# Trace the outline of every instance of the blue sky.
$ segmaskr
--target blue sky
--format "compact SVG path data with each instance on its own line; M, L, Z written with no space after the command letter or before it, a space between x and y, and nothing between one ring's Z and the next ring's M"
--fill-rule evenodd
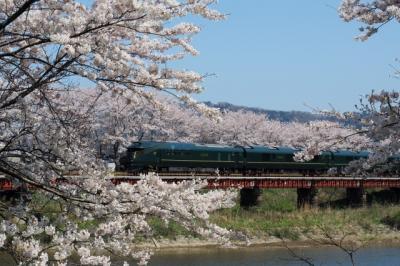
M230 14L227 20L220 22L211 22L200 19L194 19L203 29L194 39L194 45L201 53L196 57L190 57L173 65L181 68L194 70L203 73L212 73L217 75L206 79L204 85L207 91L194 97L201 101L230 102L235 104L279 110L311 110L309 106L319 108L329 108L330 104L340 111L355 110L354 105L358 103L361 96L374 90L389 89L397 89L400 81L394 77L391 65L400 66L395 60L399 55L400 25L393 23L382 28L378 35L366 42L355 41L354 37L359 33L357 23L344 23L339 17L336 10L341 0L301 0L275 1L253 0L220 0L217 7L220 11ZM85 0L83 2L90 3L90 0Z
M280 110L310 110L309 106L328 109L329 104L342 111L354 110L354 105L358 103L361 96L375 90L398 88L400 80L393 77L393 70L390 65L396 66L395 58L399 56L400 26L394 23L381 29L378 35L366 42L355 41L354 37L359 33L357 23L344 23L339 17L336 10L341 1L336 0L325 1L307 0L271 1L251 0L221 0L218 5L218 9L231 15L226 21L214 23L215 22L200 21L203 31L194 39L194 43L200 52L200 56L187 59L177 64L184 68L194 69L202 73L214 73L218 76L208 78L205 83L206 91L195 98L200 100L225 101L236 104Z

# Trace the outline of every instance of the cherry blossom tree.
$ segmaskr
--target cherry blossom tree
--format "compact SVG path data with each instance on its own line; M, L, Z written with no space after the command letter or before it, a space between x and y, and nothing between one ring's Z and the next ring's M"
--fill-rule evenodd
M354 20L356 20L366 25L359 28L361 34L356 38L363 41L364 41L376 33L377 33L380 28L386 24L392 21L400 22L400 5L397 1L391 0L377 0L371 1L349 0L343 0L339 10L340 15L343 20L347 22Z
M97 136L102 142L119 143L119 147L125 147L133 141L142 139L146 140L187 142L235 145L243 145L286 146L304 149L306 153L302 153L303 159L311 158L322 150L335 149L359 149L369 140L365 137L355 134L356 130L344 126L338 123L326 121L315 121L307 123L289 122L283 122L272 120L264 115L246 111L223 112L219 115L219 119L210 119L186 108L182 108L171 100L163 100L163 108L156 108L139 101L134 104L135 108L131 108L125 102L124 98L114 98L108 94L103 97L112 97L107 100L101 101L107 104L116 101L122 101L118 104L98 108L95 112L99 127ZM338 141L338 138L347 138L346 141ZM101 112L106 109L106 113Z
M334 113L339 117L349 120L354 120L361 124L361 128L357 130L356 134L365 136L370 140L364 143L363 148L372 151L368 159L355 162L349 170L354 171L358 174L373 171L390 173L392 169L397 176L398 162L397 158L400 151L399 140L400 105L399 98L399 94L397 90L389 91L382 90L377 92L374 91L363 98L359 107L359 113L350 113L344 114ZM398 1L386 0L362 1L356 0L343 0L339 9L339 13L342 19L347 22L352 21L357 21L361 23L360 31L361 33L356 39L365 41L378 32L379 29L389 22L400 22L400 4Z
M333 124L321 124L321 130L328 133L325 137L321 135L318 141L308 141L308 143L302 152L298 154L298 159L307 159L311 158L325 148L333 149L337 147L353 150L367 150L371 153L368 158L351 162L347 170L348 172L359 176L375 174L398 175L398 166L399 164L398 155L400 151L399 140L400 105L399 98L399 93L396 91L387 91L383 90L379 92L374 92L362 98L361 103L358 107L358 112L340 113L334 110L320 113L334 116L341 119L349 124L358 125L348 128L348 134L336 134L339 132L332 133L328 130ZM355 20L363 24L359 29L361 34L355 38L362 41L367 40L386 24L392 21L399 22L400 16L400 5L399 1L383 0L368 1L352 0L343 0L339 10L340 17L347 22Z
M165 141L170 140L174 140L184 142L193 142L194 138L190 134L195 131L192 126L198 125L193 122L198 120L211 121L215 119L209 119L198 112L180 105L177 101L169 97L159 95L154 97L160 105L149 105L147 101L132 95L128 100L120 95L104 94L101 97L101 103L96 106L92 112L94 121L96 120L94 135L95 145L106 148L112 147L113 151L111 153L112 157L116 158L119 153L123 152L126 147L134 141L147 140ZM107 155L107 150L102 152ZM94 96L90 95L88 100Z
M32 265L66 265L71 255L78 254L82 265L110 265L110 254L116 253L137 259L140 264L145 264L151 252L140 245L140 240L150 238L152 233L148 218L155 217L164 221L176 221L187 229L200 235L225 241L230 232L208 222L208 213L216 209L232 206L235 193L228 191L199 192L204 182L195 181L167 185L155 175L148 175L133 186L125 183L114 185L108 180L102 161L97 158L93 143L93 135L100 132L101 117L109 124L111 129L106 139L115 139L122 133L129 135L129 131L120 130L113 117L128 108L133 112L138 101L156 106L163 105L154 96L155 92L171 93L179 101L209 116L215 115L215 111L193 101L189 94L202 92L201 83L203 76L194 72L169 68L167 62L198 54L190 43L191 37L201 30L197 25L180 21L188 15L197 15L206 19L219 20L225 16L211 8L215 0L160 1L122 0L95 0L90 8L74 0L0 0L0 172L20 182L22 190L37 191L14 201L1 201L0 248L10 254L17 263ZM137 110L138 119L150 119L144 108ZM94 90L74 89L81 81L90 85ZM105 103L102 95L110 95L119 99ZM67 177L66 172L79 174ZM114 115L106 117L107 111ZM137 119L137 128L142 127ZM96 116L97 110L103 115Z
M235 112L228 112L221 114L221 121L203 120L202 123L193 123L194 127L190 128L196 132L189 134L196 140L203 140L202 133L204 131L209 132L207 140L209 142L233 145L242 145L246 146L250 145L277 146L284 146L303 149L305 153L299 153L299 158L310 159L322 150L335 149L350 149L361 148L364 142L368 142L368 138L355 134L357 130L345 126L336 122L322 121L315 121L307 123L291 122L282 122L270 119L264 115L251 112L239 111ZM347 138L346 141L337 141L343 138ZM198 129L197 125L202 125Z

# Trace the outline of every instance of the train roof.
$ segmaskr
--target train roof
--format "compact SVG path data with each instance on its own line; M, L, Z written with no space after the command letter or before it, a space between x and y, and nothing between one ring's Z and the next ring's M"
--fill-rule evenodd
M249 147L244 147L248 153L266 153L285 154L292 154L299 151L298 149L294 149L289 147L275 147L257 146L247 146Z
M366 151L361 151L357 152L348 150L337 150L332 152L334 156L341 156L345 157L349 156L354 157L368 157L369 153Z
M135 142L127 148L152 148L168 150L202 150L221 151L225 151L238 152L242 151L242 148L219 144L204 144L188 143L169 141L165 142L147 141L141 141L139 142Z
M250 153L267 153L288 154L288 153L292 154L300 150L295 149L288 147L269 147L257 145L258 146L232 146L220 144L205 144L191 143L187 143L172 141L161 142L155 141L142 141L138 142L135 142L127 148L153 148L171 150L199 150L222 151L240 152L244 149Z
M233 152L240 152L244 149L249 153L264 153L287 154L293 154L302 150L288 147L270 147L258 145L250 146L232 146L220 144L208 144L188 143L173 141L167 141L163 142L159 141L139 141L135 142L128 146L128 149L138 148L147 149L179 150L196 150ZM368 157L369 153L365 151L356 152L348 150L337 150L335 151L323 151L322 154L328 153L332 153L336 157L346 156L357 157Z

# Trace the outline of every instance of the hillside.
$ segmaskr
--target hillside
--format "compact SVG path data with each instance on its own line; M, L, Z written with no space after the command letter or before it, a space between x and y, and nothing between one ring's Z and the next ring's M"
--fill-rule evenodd
M309 112L299 111L283 111L269 110L261 108L255 107L249 107L237 105L225 102L213 103L208 101L204 103L208 106L218 108L223 111L237 111L242 110L256 113L257 114L264 114L270 118L271 120L275 120L283 122L299 122L304 123L317 120L321 120L338 121L336 118L313 113Z

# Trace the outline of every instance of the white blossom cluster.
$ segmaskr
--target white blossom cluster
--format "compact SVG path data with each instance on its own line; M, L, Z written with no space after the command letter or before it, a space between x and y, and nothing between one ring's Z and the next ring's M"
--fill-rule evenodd
M80 262L85 265L109 265L111 256L102 255L105 250L136 258L143 265L149 257L149 252L136 247L139 242L151 237L152 231L147 221L151 217L157 217L166 222L172 220L178 222L189 230L207 237L212 237L224 242L228 240L229 232L208 223L208 213L218 209L232 206L236 193L229 191L212 191L205 193L199 191L206 184L199 182L183 182L179 184L166 184L158 176L150 175L134 186L125 183L115 186L106 177L102 162L96 159L92 136L97 129L99 120L94 115L101 105L95 105L97 97L82 97L83 92L72 91L68 93L48 93L45 100L34 94L23 99L28 104L23 112L12 112L13 116L1 134L2 139L9 140L17 137L19 142L6 144L0 154L2 171L34 187L44 190L48 199L60 201L61 206L60 215L54 220L47 219L45 215L37 219L35 215L37 210L29 207L29 200L16 206L11 205L4 215L10 218L3 221L0 239L3 249L7 250L19 261L26 261L33 265L45 265L49 259L57 261L60 265L64 264L75 251L81 257ZM96 225L89 230L79 230L79 223L92 221ZM107 132L116 139L121 132ZM71 176L66 177L65 173L79 174L75 177ZM44 104L46 100L51 100L52 106ZM45 234L47 239L43 244L41 240ZM109 112L114 110L106 108L102 112ZM66 182L59 181L61 177L66 178Z
M356 20L361 22L367 25L360 27L361 34L356 38L363 41L367 40L371 36L377 32L380 27L393 20L400 21L400 3L395 0L375 0L371 1L351 0L343 0L341 5L339 9L340 16L346 21Z
M332 132L326 136L330 138L330 142L335 142L335 147L338 144L354 151L363 150L369 151L368 158L352 161L347 168L347 172L357 176L377 176L381 175L390 176L397 176L400 174L399 170L400 158L400 134L400 98L398 91L381 91L379 92L373 92L362 99L361 104L357 113L343 114L333 111L330 113L347 121L352 121L359 126L349 130L347 135L336 134ZM299 155L311 156L313 154L318 154L323 146L330 145L329 142L322 140L318 143L309 145ZM329 132L329 126L325 125L321 125L324 131Z
M49 218L45 216L36 217L26 206L21 206L25 211L18 214L14 212L11 220L3 219L0 225L0 243L2 248L9 251L17 260L32 265L47 265L50 259L57 265L66 265L70 257L75 254L79 255L81 265L111 265L110 255L105 255L105 251L136 259L140 265L145 265L150 257L151 251L141 246L143 239L152 237L152 230L148 222L148 217L158 217L166 222L175 221L181 224L187 229L205 237L214 239L223 243L229 242L231 232L208 222L208 213L217 209L232 207L234 203L235 192L227 190L215 190L200 194L199 190L204 187L205 183L198 181L187 181L176 184L167 184L154 174L150 174L134 185L123 183L115 186L106 180L86 179L78 185L86 188L80 190L80 204L63 205L57 217ZM87 229L82 229L80 224L84 222L92 225ZM68 184L71 190L75 185Z
M192 36L201 30L198 26L185 22L176 22L181 18L191 14L214 20L224 19L224 15L210 8L216 0L161 1L121 0L96 0L90 8L78 2L66 0L12 1L0 2L0 30L2 34L0 44L0 55L2 70L0 74L1 88L4 92L0 98L3 108L13 104L20 98L41 87L58 88L65 86L66 78L76 75L97 85L98 90L112 90L122 94L128 91L145 98L152 98L151 89L172 92L186 101L191 102L189 94L202 92L201 83L203 76L192 71L184 71L166 67L167 62L181 59L188 54L196 55L197 51L190 44Z
M365 97L359 107L359 112L352 115L334 113L343 119L352 119L361 124L360 128L356 129L356 134L363 136L370 140L359 146L364 149L369 150L371 153L368 159L352 162L348 170L358 175L369 175L373 172L380 174L392 174L398 176L399 155L400 151L399 141L400 103L398 90L389 91L381 90L383 91L373 92ZM339 9L339 13L343 20L347 22L355 20L363 25L360 27L361 35L356 38L364 41L374 34L376 34L380 28L391 21L400 22L400 2L395 0L371 0L367 1L353 0L343 0Z
M154 92L168 92L197 107L188 95L201 92L203 76L192 71L184 71L171 68L166 63L199 53L191 46L191 39L201 28L184 21L184 17L195 15L212 20L224 19L223 15L211 8L216 0L95 0L90 8L75 0L1 0L0 5L0 172L12 178L24 193L16 201L4 201L1 206L0 245L19 263L29 265L66 265L73 254L77 254L82 265L110 265L110 251L137 259L139 264L145 264L152 251L140 249L139 242L148 240L152 233L148 220L154 217L166 221L172 220L197 233L225 241L229 233L207 222L209 211L230 206L235 193L225 191L199 192L204 184L197 182L184 182L180 184L167 184L151 174L134 186L126 184L114 185L107 179L104 165L95 154L93 140L101 127L98 113L105 117L117 103L112 100L104 104L102 95L123 97L133 112L136 101L158 104L154 97ZM72 90L81 79L92 82L95 91ZM120 138L119 131L109 130L109 138ZM137 108L137 115L146 117L145 109ZM28 189L36 192L31 194Z
M353 163L351 170L355 171L361 174L372 170L378 173L388 173L399 174L398 167L400 160L400 132L400 99L398 91L382 91L378 92L373 92L365 98L368 100L361 103L360 110L363 115L355 118L362 122L363 127L358 133L367 136L372 140L364 145L366 149L373 151L368 159Z
M324 121L313 121L308 123L290 122L281 122L270 119L264 115L246 111L236 111L220 112L217 119L210 119L206 116L200 115L195 111L181 107L174 102L165 98L155 98L164 104L155 107L137 99L134 104L126 103L125 97L114 95L103 94L103 107L99 107L94 113L96 124L96 143L110 144L114 146L116 151L123 152L127 145L138 140L172 141L202 143L209 143L235 145L243 145L284 146L302 149L295 157L300 160L308 160L319 154L323 150L333 150L346 149L359 150L371 141L366 137L356 134L356 130L342 125L336 122Z

